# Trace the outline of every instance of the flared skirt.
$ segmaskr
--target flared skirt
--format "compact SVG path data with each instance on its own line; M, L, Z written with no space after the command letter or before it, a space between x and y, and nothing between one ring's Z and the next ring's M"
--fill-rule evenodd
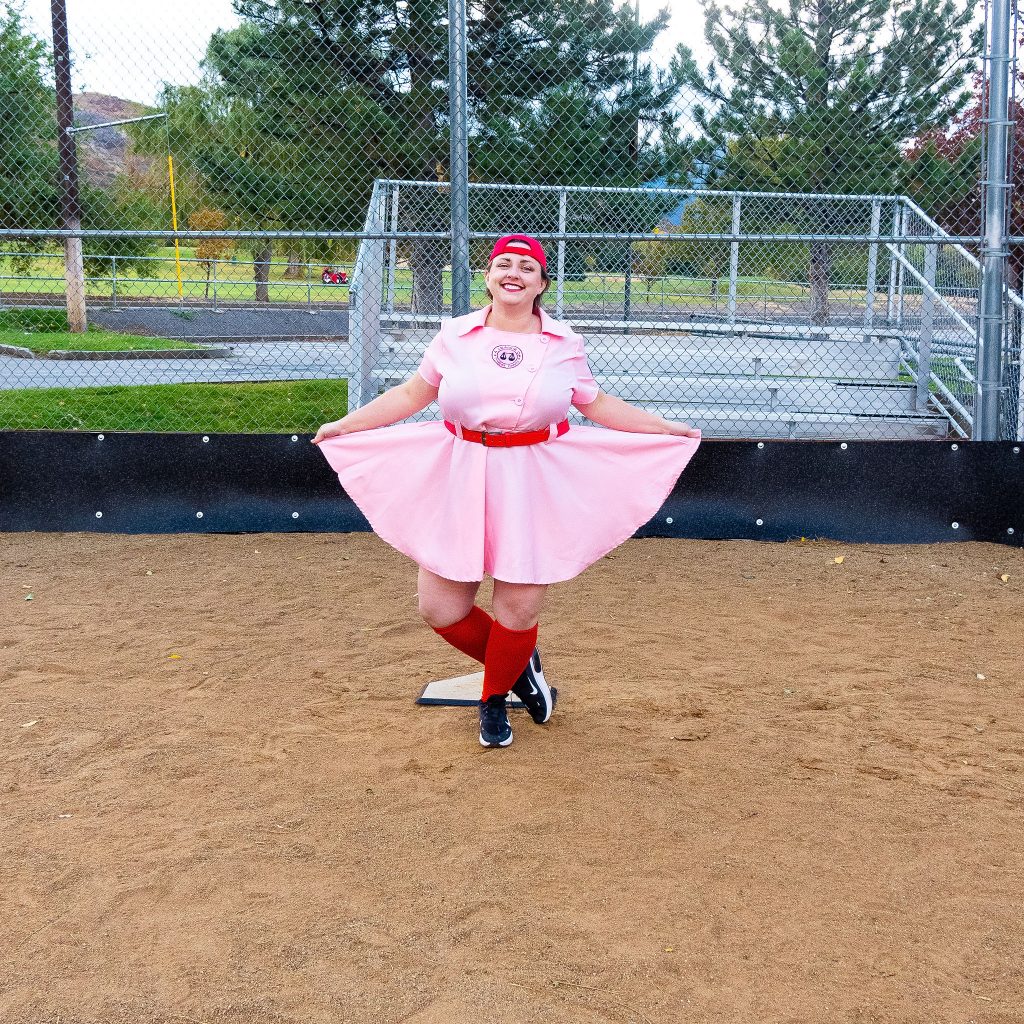
M491 448L456 438L441 422L423 422L352 433L325 440L319 446L346 491L382 539L432 572L455 581L479 581L486 575L507 582L545 584L570 579L630 537L656 514L699 445L699 438L637 433L574 425L567 434L550 442L515 448Z

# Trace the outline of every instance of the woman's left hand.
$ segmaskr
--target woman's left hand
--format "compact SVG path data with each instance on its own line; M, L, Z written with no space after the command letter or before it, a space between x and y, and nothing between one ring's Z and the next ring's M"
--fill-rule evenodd
M616 397L598 391L597 396L590 402L576 406L582 414L592 421L608 428L630 432L643 433L658 433L695 438L701 438L700 430L685 423L669 421L656 414L636 407Z
M675 436L682 436L694 438L701 438L701 432L699 428L693 427L686 423L682 423L667 421L669 428L668 432Z

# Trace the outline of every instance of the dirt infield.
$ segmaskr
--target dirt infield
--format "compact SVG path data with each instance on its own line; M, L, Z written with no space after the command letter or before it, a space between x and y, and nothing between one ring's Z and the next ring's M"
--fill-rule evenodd
M858 1022L1000 1024L1024 1021L1024 668L1024 552L986 544L903 547L632 540L575 581L552 588L541 632L546 669L563 694L552 723L540 728L517 712L511 749L481 750L473 710L414 707L422 682L474 668L418 621L412 565L370 535L132 537L4 534L1 538L3 640L0 652L0 1022L129 1024L341 1024L614 1024Z

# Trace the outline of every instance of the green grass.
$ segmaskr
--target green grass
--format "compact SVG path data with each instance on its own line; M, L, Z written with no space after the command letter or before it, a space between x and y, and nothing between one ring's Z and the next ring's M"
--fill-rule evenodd
M954 395L963 396L965 391L972 392L972 387L967 384L960 370L956 365L954 358L947 356L932 357L930 364L930 371L952 391ZM902 369L897 379L901 382L916 383L916 374L911 374ZM939 388L935 380L929 380L929 391L934 394L939 393Z
M195 349L201 347L176 340L128 335L106 331L91 324L85 334L69 332L66 314L58 310L16 309L0 310L0 344L14 345L42 354L53 351L138 351Z
M30 350L38 354L45 354L51 351L87 351L91 352L106 351L126 352L132 351L194 350L202 347L180 341L158 338L142 338L103 331L90 332L84 335L80 334L63 333L27 335L0 330L0 344L16 345Z
M39 429L53 430L230 433L313 433L320 424L341 417L347 410L347 381L304 381L242 384L167 384L159 385L32 389L0 391L0 428L12 430Z
M671 277L654 280L649 294L643 278L633 278L632 299L636 311L680 308L721 310L728 297L728 275L713 281L702 278ZM176 303L179 299L173 248L163 248L155 260L141 263L142 278L119 270L116 283L117 299L159 298ZM349 287L320 283L320 264L311 266L309 281L284 280L286 264L278 261L270 267L269 297L271 303L348 303ZM567 306L622 308L626 281L621 274L590 273L585 281L564 280L564 301ZM48 255L37 260L29 274L16 280L8 260L0 260L0 290L62 295L65 290L62 255ZM216 265L216 288L210 283L208 301L231 302L251 302L255 299L252 260L241 256L234 262L219 260ZM763 299L789 301L809 301L809 286L752 275L741 275L737 282L737 298L755 302ZM187 301L207 301L205 271L194 259L194 248L182 247L183 298ZM399 266L394 282L398 306L407 308L412 288L412 270ZM87 280L87 293L90 298L111 301L114 283L108 278ZM835 287L830 292L835 300L864 301L864 289ZM483 276L478 272L472 280L471 301L475 307L488 302L483 286ZM450 275L445 274L445 301L450 301ZM546 305L552 306L556 287L553 283Z
M116 296L118 300L133 298L160 298L176 303L181 297L187 301L213 301L215 296L221 302L254 301L253 263L249 256L239 256L234 264L229 260L216 261L216 282L211 275L207 297L206 271L194 258L194 248L181 247L182 295L178 291L177 272L173 246L157 250L157 258L137 263L139 274L119 265L116 280ZM269 291L271 302L305 303L309 301L348 303L348 285L323 285L320 279L321 264L310 266L310 280L287 280L283 277L288 265L282 262L271 265ZM0 291L64 295L63 254L46 254L36 260L27 274L14 274L9 259L0 259ZM111 276L86 279L87 298L108 302L114 299L115 283Z

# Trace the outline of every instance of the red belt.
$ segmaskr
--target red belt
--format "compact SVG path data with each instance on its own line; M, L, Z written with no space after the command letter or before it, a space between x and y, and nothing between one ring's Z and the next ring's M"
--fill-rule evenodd
M446 427L450 432L463 440L481 444L487 447L515 447L539 444L563 435L569 431L569 423L566 419L545 429L521 432L507 432L477 431L459 427L448 421L444 421Z

